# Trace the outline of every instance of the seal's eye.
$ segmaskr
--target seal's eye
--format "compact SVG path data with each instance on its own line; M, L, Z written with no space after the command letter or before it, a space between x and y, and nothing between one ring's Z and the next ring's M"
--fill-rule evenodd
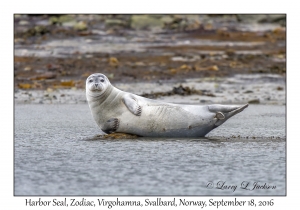
M91 80L90 78L89 82L93 82L92 78Z
M102 82L104 82L104 79L99 80Z

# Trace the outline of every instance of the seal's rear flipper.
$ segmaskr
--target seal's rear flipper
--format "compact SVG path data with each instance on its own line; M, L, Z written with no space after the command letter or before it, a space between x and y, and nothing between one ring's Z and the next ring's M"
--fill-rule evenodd
M225 115L221 112L217 112L216 115L217 120L218 119L222 119L220 120L225 119Z
M215 124L215 126L218 126L222 124L227 120L233 116L244 110L244 109L248 107L248 104L242 105L243 106L235 105L221 105L215 104L217 105L209 105L208 108L210 111L216 113L216 118L218 119Z

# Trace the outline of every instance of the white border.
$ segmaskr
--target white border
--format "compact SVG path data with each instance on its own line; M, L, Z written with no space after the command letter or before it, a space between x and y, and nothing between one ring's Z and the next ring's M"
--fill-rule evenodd
M1 131L3 132L1 136L2 145L0 146L1 162L1 200L0 207L18 207L25 208L24 201L26 197L13 197L13 190L13 46L13 14L16 13L120 13L160 13L164 14L169 13L233 13L287 13L287 85L287 104L288 108L287 113L287 152L288 165L287 170L287 197L275 197L275 209L281 209L291 206L298 206L299 179L299 139L296 132L299 127L298 121L299 93L297 84L299 84L299 57L298 53L299 49L299 35L298 31L299 21L299 13L296 9L297 5L290 2L269 0L265 1L258 0L246 1L226 1L222 0L206 1L195 0L173 1L163 1L159 0L145 1L126 1L122 0L106 1L92 1L88 0L82 1L60 1L62 0L40 1L34 0L28 1L14 0L16 1L3 2L1 6L1 31L0 35L1 49L1 81L2 85L1 92ZM129 197L128 200L145 200L141 197ZM257 200L259 197L237 197L240 199L249 199L253 198ZM208 200L210 197L202 197L203 200ZM261 197L265 200L272 197ZM229 200L234 197L224 197ZM212 197L215 199L223 197ZM106 197L112 200L113 197ZM53 196L48 198L52 200ZM115 207L112 209L120 209Z

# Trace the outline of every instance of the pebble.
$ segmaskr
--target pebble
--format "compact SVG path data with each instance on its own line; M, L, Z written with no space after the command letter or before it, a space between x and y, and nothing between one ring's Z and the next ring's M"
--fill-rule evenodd
M251 104L259 104L260 102L260 100L258 99L251 99L253 100L249 100L248 103Z
M19 20L19 25L29 25L29 22L25 20L21 20L20 22Z
M28 66L24 68L24 71L31 71L32 69L32 68Z
M250 90L246 90L248 91L243 92L247 94L248 93L252 93L254 92Z

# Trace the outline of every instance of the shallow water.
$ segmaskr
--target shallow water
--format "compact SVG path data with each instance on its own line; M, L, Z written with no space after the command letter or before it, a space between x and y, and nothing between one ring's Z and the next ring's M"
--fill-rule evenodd
M120 140L92 140L100 132L91 115L87 104L67 105L15 105L14 172L14 189L15 195L286 195L286 144L285 121L285 106L250 105L247 109L229 120L224 124L210 133L207 138L189 139L156 139L144 138ZM258 185L272 186L268 189L252 189L256 181ZM247 189L240 188L248 183Z

